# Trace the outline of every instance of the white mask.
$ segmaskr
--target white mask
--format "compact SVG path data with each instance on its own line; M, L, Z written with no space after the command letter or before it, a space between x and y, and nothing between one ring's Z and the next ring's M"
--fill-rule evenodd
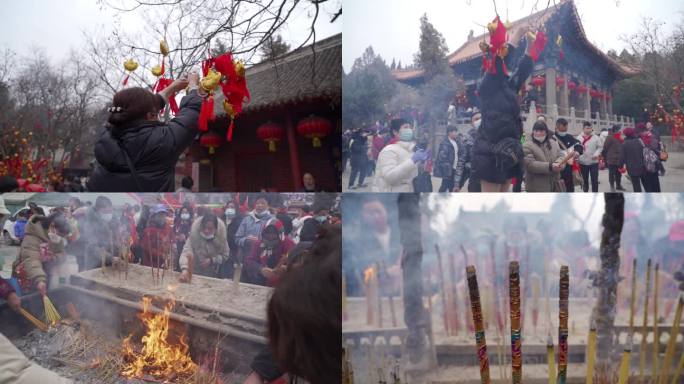
M57 244L62 243L62 240L63 238L55 233L49 231L48 236L51 242Z
M203 238L207 240L211 240L214 239L215 235L216 234L207 235L202 232L200 233Z
M479 119L474 121L473 125L477 130L481 125L481 119Z
M567 135L567 131L563 132L559 131L556 131L556 133L559 137L563 137Z
M100 216L103 221L108 222L112 220L113 214L111 213L101 213Z
M190 214L186 213L184 213L180 215L181 219L186 220L190 219Z
M540 135L534 134L533 135L534 139L540 142L543 142L546 138L547 135L545 133Z

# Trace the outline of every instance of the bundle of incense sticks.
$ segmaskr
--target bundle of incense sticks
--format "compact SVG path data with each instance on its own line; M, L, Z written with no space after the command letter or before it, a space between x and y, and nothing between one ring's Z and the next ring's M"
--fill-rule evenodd
M648 323L648 310L650 290L651 261L651 259L648 259L647 264L646 276L645 289L644 310L643 314L642 337L639 352L640 358L639 373L639 377L641 382L643 382L644 378L645 365L646 359L645 360L646 350L646 339Z
M19 307L19 313L23 316L30 322L39 329L44 332L48 331L48 326L23 308Z
M548 384L556 384L556 379L555 358L554 347L551 334L548 334L547 339L547 353L548 375Z
M596 343L597 335L595 322L592 319L588 338L587 357L587 365L586 384L593 384L594 371L596 350Z
M376 271L374 266L371 266L364 271L364 279L366 291L366 305L367 309L366 313L367 325L373 325L376 323L375 316L375 310L376 302L378 299L378 284Z
M679 335L680 323L682 315L682 307L684 304L682 297L680 296L676 310L675 315L670 333L669 341L667 346L663 363L661 370L658 374L658 384L666 384L669 375L670 369L675 351L677 335Z
M630 363L632 343L632 339L631 335L628 335L624 349L620 366L619 371L619 379L618 384L626 384L629 376L630 367Z
M520 287L519 264L517 261L511 261L509 265L509 286L510 308L511 334L512 383L519 384L522 382L522 364L521 341L521 331L520 327L521 318Z
M653 359L652 378L655 379L659 369L658 365L659 359L659 342L658 319L658 310L659 288L659 265L660 264L656 263L654 273L654 284L653 307L653 333L654 337L653 342Z
M482 311L475 268L474 266L467 266L466 269L468 285L470 297L470 301L472 309L473 321L475 328L476 343L480 368L481 384L490 384L489 366L485 333L483 322Z
M443 323L446 335L449 336L450 334L449 323L448 319L449 319L447 306L446 291L446 287L443 270L442 263L442 258L441 251L438 245L435 243L435 249L437 257L439 277L440 279L440 289L442 301L443 313Z
M560 272L559 289L559 334L558 343L559 347L558 360L558 384L566 384L567 368L567 361L568 345L567 341L568 335L568 328L569 304L568 300L569 294L569 270L568 266L561 266Z
M61 320L61 316L56 309L47 295L43 296L44 309L46 317L46 324L51 327L53 327Z
M630 335L633 335L634 331L634 316L636 308L636 294L637 284L636 280L637 262L637 258L633 259L632 274L632 280L631 295L630 306L629 331Z

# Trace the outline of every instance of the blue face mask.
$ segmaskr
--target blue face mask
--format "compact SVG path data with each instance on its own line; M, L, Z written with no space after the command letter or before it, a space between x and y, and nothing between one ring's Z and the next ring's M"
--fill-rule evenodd
M327 216L317 216L315 219L320 222L321 222L321 223L326 221L327 220Z
M413 130L411 129L403 129L400 131L399 138L400 140L405 142L412 141L414 137Z

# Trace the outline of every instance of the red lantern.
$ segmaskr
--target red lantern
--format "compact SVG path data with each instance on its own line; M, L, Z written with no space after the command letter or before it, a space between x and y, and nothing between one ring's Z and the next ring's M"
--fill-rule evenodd
M268 143L268 147L270 152L276 152L276 143L282 139L284 135L284 130L281 126L270 122L266 122L268 123L263 124L257 128L256 133L257 138Z
M545 78L542 76L541 76L537 75L539 76L534 76L531 81L531 84L535 86L537 88L537 92L541 90L541 86L545 83Z
M200 145L209 149L209 154L212 155L215 153L215 149L219 147L223 144L223 137L211 131L203 134L200 138Z
M305 137L313 139L313 147L321 147L321 142L320 138L324 137L331 133L332 129L331 123L325 119L313 115L300 121L297 126L297 132Z
M568 82L568 89L571 91L575 90L577 88L577 84L571 80L569 81Z
M601 93L600 91L592 89L591 91L590 89L590 97L593 98L599 98Z
M577 87L577 91L581 94L585 94L588 88L583 84L581 84Z
M565 78L562 76L557 76L555 82L557 87L561 87L565 82Z

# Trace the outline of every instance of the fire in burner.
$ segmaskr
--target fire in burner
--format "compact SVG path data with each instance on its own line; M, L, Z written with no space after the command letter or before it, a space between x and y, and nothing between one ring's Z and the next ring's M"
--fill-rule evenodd
M133 333L123 340L123 349L124 359L126 363L122 371L122 375L131 378L145 378L152 377L156 379L171 379L176 380L193 376L198 368L191 358L188 352L189 348L185 340L185 335L181 335L176 344L171 341L169 335L169 316L175 304L173 300L166 304L162 313L156 314L151 312L151 298L143 297L143 312L140 317L146 327L146 334L141 338L142 348L138 353L130 343Z

